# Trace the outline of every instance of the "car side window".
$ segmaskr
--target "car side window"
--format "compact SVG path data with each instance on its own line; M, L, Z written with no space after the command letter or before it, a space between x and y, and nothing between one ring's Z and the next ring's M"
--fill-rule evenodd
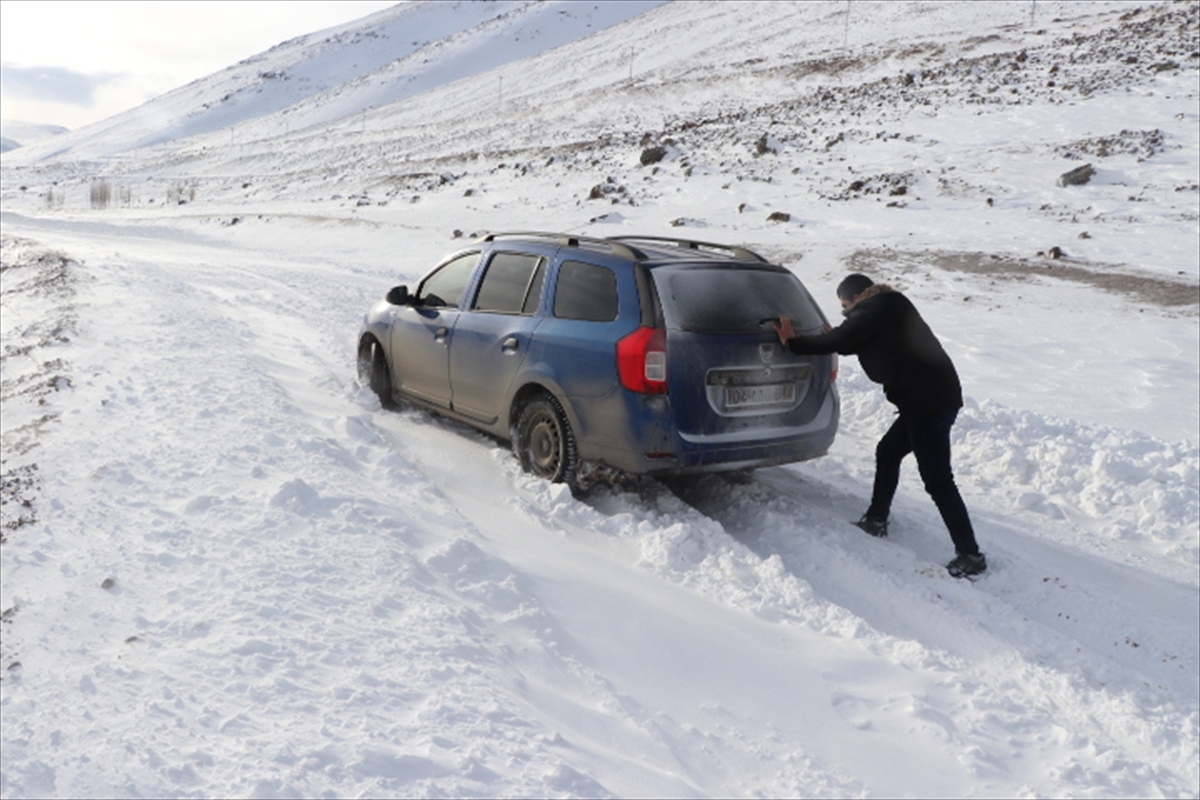
M531 314L535 312L540 298L542 277L544 273L543 258L535 255L501 252L491 256L472 310L511 314Z
M463 293L480 258L481 253L471 253L452 260L441 267L423 281L418 289L417 304L426 307L437 307L458 308Z
M554 317L567 319L607 322L617 319L619 309L616 274L610 269L596 265L573 261L565 261L560 267L554 306Z

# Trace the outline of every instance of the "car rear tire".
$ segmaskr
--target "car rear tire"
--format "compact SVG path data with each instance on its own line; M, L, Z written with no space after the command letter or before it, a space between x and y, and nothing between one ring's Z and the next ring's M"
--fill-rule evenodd
M371 339L360 346L358 361L358 372L360 382L368 386L378 397L383 408L390 409L397 407L393 397L390 372L382 346L375 339Z
M566 482L574 491L577 477L577 453L575 440L562 406L551 396L542 396L531 401L525 405L519 416L513 441L514 450L524 470L538 477L557 483Z

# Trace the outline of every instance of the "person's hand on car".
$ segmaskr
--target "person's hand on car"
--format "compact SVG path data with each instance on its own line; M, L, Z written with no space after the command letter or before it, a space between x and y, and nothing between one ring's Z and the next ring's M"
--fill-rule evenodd
M785 316L780 316L778 322L773 325L776 332L782 345L786 347L788 341L796 335L791 320Z

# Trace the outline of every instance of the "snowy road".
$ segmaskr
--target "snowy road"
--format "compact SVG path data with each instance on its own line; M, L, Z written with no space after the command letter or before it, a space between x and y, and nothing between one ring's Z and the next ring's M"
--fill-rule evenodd
M4 231L74 258L79 336L43 349L68 362L69 386L46 397L56 418L29 457L39 464L41 524L16 530L5 545L4 607L19 609L7 636L4 690L4 795L308 796L453 794L673 796L898 794L956 796L1196 794L1198 686L1195 447L972 401L956 431L957 469L993 571L974 584L944 575L950 545L914 475L905 474L892 541L870 540L847 525L869 492L871 448L888 411L853 363L843 363L844 428L831 456L808 464L757 471L749 481L710 477L672 493L659 484L575 501L564 489L525 477L502 444L414 409L386 413L352 375L358 316L395 276L385 254L396 232L357 226L349 252L345 224L278 217L259 239L212 216L155 221L43 220L5 213ZM1041 449L1040 473L1019 461ZM1099 492L1111 513L1095 514Z

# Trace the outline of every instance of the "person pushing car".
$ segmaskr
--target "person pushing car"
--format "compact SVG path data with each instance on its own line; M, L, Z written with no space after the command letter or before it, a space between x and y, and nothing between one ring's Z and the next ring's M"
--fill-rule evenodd
M797 336L790 319L782 316L774 326L781 343L795 354L856 354L865 373L872 381L882 384L887 399L896 406L900 415L876 446L876 470L871 502L865 514L854 524L872 536L887 537L890 506L898 486L901 462L910 453L915 455L920 475L948 530L957 553L946 569L956 578L977 575L986 570L986 560L977 543L966 506L955 483L951 467L950 431L963 404L960 380L949 356L909 299L886 284L875 284L869 277L858 273L847 276L836 289L846 321L820 335Z

